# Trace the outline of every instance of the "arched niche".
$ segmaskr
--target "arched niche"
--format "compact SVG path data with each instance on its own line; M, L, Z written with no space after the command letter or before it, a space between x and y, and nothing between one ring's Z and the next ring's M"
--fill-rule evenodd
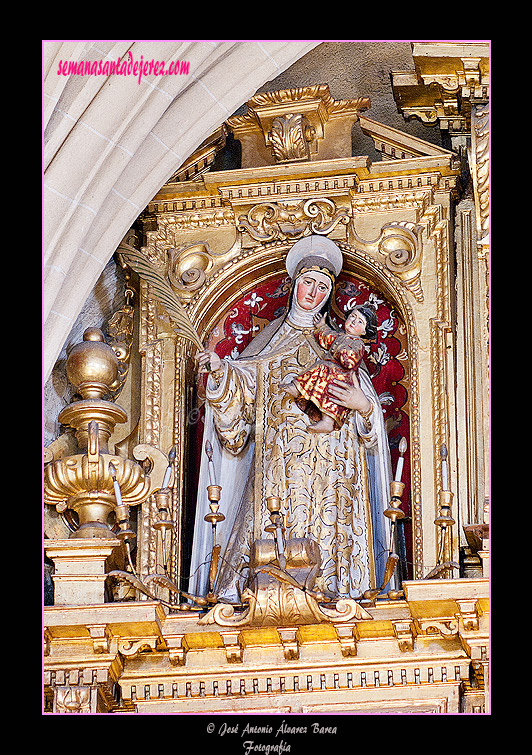
M441 536L435 521L439 514L439 492L442 488L441 450L443 443L449 444L450 474L454 475L455 454L453 337L450 310L450 256L448 222L443 216L442 206L435 204L426 208L414 233L406 228L404 216L399 220L397 204L386 203L387 215L382 217L369 241L353 231L342 237L342 228L337 228L330 234L345 254L343 271L370 285L392 304L404 323L410 378L409 449L413 579L420 579L437 565ZM191 462L187 427L195 415L194 388L196 377L193 347L174 333L169 320L163 324L155 303L147 297L142 306L141 341L145 364L140 438L164 451L176 443L180 452L174 491L175 513L178 530L173 569L184 580L183 559L186 548L186 530L190 531L194 505L187 477ZM285 274L285 256L296 238L252 245L248 237L237 233L234 245L229 249L208 250L199 228L189 238L195 249L201 241L210 257L203 260L205 277L195 291L189 291L186 301L187 311L204 343L225 312L256 287ZM393 258L394 248L380 242L397 235L411 243L412 254L398 260ZM153 545L148 545L141 564L151 571L154 567ZM166 242L153 250L161 266L167 265ZM139 540L139 545L152 539L149 515L143 518L144 535ZM457 539L453 533L453 548L456 553Z
M385 266L354 244L337 241L344 255L344 266L337 283L337 290L346 280L357 281L368 288L355 303L363 303L371 291L392 310L403 331L403 341L406 358L404 373L408 385L406 419L401 429L407 438L408 450L402 479L406 482L403 507L407 516L403 530L402 579L411 578L418 573L422 563L421 532L419 427L417 337L415 316L403 286ZM188 312L203 342L212 348L223 340L212 335L230 312L238 308L238 303L248 299L253 293L277 284L286 277L285 258L293 242L285 240L253 247L244 251L212 276L190 301ZM181 505L183 529L181 540L181 569L185 577L193 530L196 482L193 478L197 475L201 452L201 381L196 381L196 391L190 391L190 383L182 388L181 404L187 406L181 416L186 416L186 437L181 444L186 458L182 468L187 470L190 477L187 485L182 487ZM389 433L393 470L397 462L400 433ZM178 338L177 350L189 362L189 377L194 370L189 346ZM240 343L239 353L259 330L251 333L249 327ZM260 328L273 319L270 306L269 317L261 320L259 311L255 320ZM392 411L386 417L386 391L381 384L386 419L390 420L392 429L394 421ZM182 358L178 356L175 367L182 372ZM226 347L220 356L231 356ZM379 343L372 345L373 353L379 348ZM176 386L181 381L177 375ZM343 315L337 308L336 315Z

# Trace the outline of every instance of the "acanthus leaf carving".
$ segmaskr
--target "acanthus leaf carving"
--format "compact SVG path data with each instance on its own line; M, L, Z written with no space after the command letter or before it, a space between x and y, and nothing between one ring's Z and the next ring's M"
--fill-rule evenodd
M62 686L56 688L55 712L60 713L93 713L91 704L92 698L92 687L88 686L74 685L76 686Z
M308 160L310 156L309 144L316 132L301 113L289 113L283 116L275 118L272 122L272 127L269 133L269 143L272 148L276 162L294 160Z

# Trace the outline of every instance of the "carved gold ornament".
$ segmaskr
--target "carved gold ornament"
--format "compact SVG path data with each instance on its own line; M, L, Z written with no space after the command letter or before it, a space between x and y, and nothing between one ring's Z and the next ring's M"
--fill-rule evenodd
M248 233L254 239L258 241L271 241L281 239L298 239L313 234L327 235L339 224L348 225L350 218L350 211L346 208L338 209L332 200L324 198L315 200L311 199L292 204L267 202L256 205L245 214L239 216L237 229Z
M361 238L353 230L353 236L358 247L370 252L378 259L383 261L387 269L395 275L412 293L418 302L423 302L423 291L421 285L422 258L421 227L411 222L399 222L383 224L379 237L373 241L368 241Z
M447 42L443 44L430 42L413 43L412 51L415 70L402 72L392 72L392 85L395 99L405 118L416 117L428 125L438 122L441 129L448 130L451 135L466 134L471 126L471 107L473 102L486 101L489 96L489 42Z
M286 163L319 159L320 143L324 141L326 131L331 123L342 120L351 125L358 119L358 114L370 107L370 100L366 97L337 101L331 96L328 85L323 84L299 88L294 88L257 94L247 102L248 112L244 115L231 117L226 123L237 139L243 139L243 164L253 164L253 145L258 139L271 155L276 163ZM245 144L249 136L250 142Z
M480 246L489 244L489 205L490 201L489 164L490 141L489 136L489 105L485 104L472 108L472 117L471 148L470 162L474 189L476 217L477 221L477 244Z
M171 284L178 292L191 291L197 290L205 283L207 271L212 264L208 246L205 244L195 244L180 248L173 248L168 251L169 260L168 277Z
M203 350L203 345L200 338L190 320L178 297L173 290L166 278L156 265L151 262L134 248L122 242L119 251L123 261L139 274L143 279L149 283L154 295L168 313L176 327L177 334L192 342L198 349Z
M288 160L307 160L310 155L309 142L311 142L315 136L315 130L306 118L301 113L295 113L273 118L271 130L268 135L271 147L277 162Z
M156 480L146 474L144 468L135 461L109 453L108 442L116 424L127 421L127 414L120 406L103 398L111 392L116 383L118 375L118 359L113 349L104 340L103 332L96 328L87 328L84 334L83 341L73 348L67 360L67 376L81 395L81 399L65 407L59 415L59 422L74 429L79 452L55 459L52 452L45 454L44 483L44 499L47 504L55 505L58 512L62 513L69 509L77 514L79 525L69 536L75 538L108 538L113 536L108 520L111 513L115 511L120 527L119 537L130 538L133 534L128 526L129 506L141 503L149 496ZM146 448L142 447L141 453L146 459ZM152 455L157 456L157 449L151 449Z
M280 555L273 540L258 540L254 542L250 564L252 575L250 585L242 593L243 610L236 610L235 606L219 602L199 621L201 625L217 624L221 626L280 626L369 619L371 615L353 599L345 598L327 602L326 596L314 590L314 579L321 565L321 554L318 544L309 538L296 538L286 541L285 555Z
M200 624L217 624L221 626L284 626L330 622L344 622L354 619L370 619L371 615L353 599L344 597L334 599L315 588L315 581L322 564L322 556L319 544L311 538L291 538L285 541L285 526L281 512L281 500L277 495L266 498L266 506L270 514L270 522L264 530L272 534L272 539L256 539L252 546L249 562L250 574L248 585L242 592L242 603L245 607L243 611L233 605L217 602L206 615L199 620Z

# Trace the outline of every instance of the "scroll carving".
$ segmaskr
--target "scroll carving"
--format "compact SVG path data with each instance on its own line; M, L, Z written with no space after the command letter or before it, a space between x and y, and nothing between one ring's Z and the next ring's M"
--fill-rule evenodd
M443 637L451 637L457 635L459 628L457 619L444 617L446 618L432 619L423 619L418 621L422 633L429 635L439 635Z
M128 638L120 638L118 645L118 650L121 655L128 657L137 657L143 650L155 651L157 644L157 638L151 638L134 639Z
M350 210L346 208L337 208L332 200L324 198L307 200L294 204L268 202L256 205L246 214L239 216L238 221L238 230L248 232L252 238L258 241L272 241L282 239L298 239L311 234L317 234L324 235L328 234L339 224L348 225L350 218Z
M204 283L206 279L206 272L212 265L212 257L208 245L201 243L168 250L169 263L168 276L170 282L174 289L179 293L186 291L193 291L199 289Z
M373 241L366 241L353 232L356 244L376 257L382 259L387 269L397 276L401 281L412 293L418 302L423 302L424 296L421 284L421 272L422 260L420 235L422 227L410 222L386 223L382 228L379 237Z
M278 582L274 577L262 574L258 578L253 589L246 589L242 594L242 602L248 606L244 611L239 612L230 604L218 603L197 623L204 624L215 624L228 627L245 626L270 626L280 624L310 624L322 622L343 622L372 618L354 599L338 600L333 608L320 605L314 596L298 588Z
M408 620L395 620L393 622L394 632L401 652L414 651L415 632L412 621Z

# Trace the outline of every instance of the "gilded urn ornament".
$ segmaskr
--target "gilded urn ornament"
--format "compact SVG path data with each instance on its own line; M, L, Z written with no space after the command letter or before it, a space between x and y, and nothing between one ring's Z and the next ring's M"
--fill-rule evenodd
M118 374L118 359L114 351L105 341L102 331L94 326L85 330L82 342L73 347L67 359L66 367L68 380L77 388L83 399L100 399L111 389Z
M127 414L120 406L103 398L111 392L118 375L118 360L114 351L105 341L102 331L96 328L86 328L82 341L73 348L67 359L67 376L82 398L65 407L59 415L59 422L74 429L80 453L52 460L44 469L45 502L54 505L59 513L69 509L77 515L79 526L69 536L75 538L107 538L115 536L109 524L110 513L116 512L118 521L124 524L123 531L129 533L125 507L138 504L147 498L154 484L137 462L109 453L108 442L116 424L126 422Z

